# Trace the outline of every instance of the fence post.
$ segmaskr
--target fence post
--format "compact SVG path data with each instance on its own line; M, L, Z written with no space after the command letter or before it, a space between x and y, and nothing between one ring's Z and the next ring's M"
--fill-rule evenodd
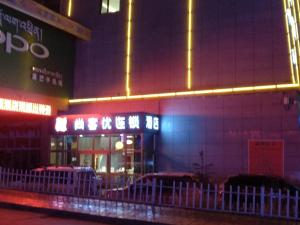
M95 182L94 181L92 185L92 176L90 173L88 177L89 178L88 181L88 197L92 196L91 195L91 190L93 186L94 187ZM93 187L93 192L94 192L94 188Z
M239 210L240 206L240 186L238 186L237 189L237 198L236 207L237 207L236 211L239 212L240 208Z
M100 204L100 200L102 197L102 185L103 179L101 176L99 184L99 193L100 199L99 197L99 202Z
M224 186L224 189L221 194L222 195L221 198L221 208L223 212L225 209L225 193L226 191Z
M9 182L10 180L11 169L9 167L7 171L7 175L6 178L7 176L6 183L6 187L9 188L10 184Z
M204 192L203 187L203 183L201 183L199 193L200 191L199 204L199 208L202 209L203 205L203 196Z
M299 208L298 203L299 200L298 191L296 191L295 196L295 209L294 218L297 219L298 219L298 206Z
M217 210L217 202L218 192L218 188L217 184L215 184L214 191L214 210Z
M127 179L126 182L128 187L128 191L127 200L130 201L131 195L131 190L130 179Z
M133 199L134 203L136 200L136 190L137 188L136 177L133 177L133 189L134 187Z
M116 182L115 187L116 185L115 191L116 189L115 193L115 197L116 203L118 201L119 191L119 183L123 181L121 180L126 178L122 177L121 178L116 180Z
M179 200L178 205L181 206L182 202L182 183L180 180L179 187Z
M260 215L263 216L264 216L265 206L265 190L264 186L261 187L260 196Z
M50 170L48 174L47 172L47 191L48 193L51 192L51 173Z
M162 203L162 180L160 180L159 194L159 205L163 204Z
M139 196L139 202L143 201L142 200L142 195L143 183L143 179L141 179L140 182L139 187L140 185Z
M193 188L192 201L192 208L195 208L195 200L196 188L196 184L197 183L193 182Z
M252 194L252 213L255 214L256 205L254 204L256 204L255 200L256 196L256 187L253 187Z
M85 173L84 172L83 181L83 185L82 196L85 197L86 187L87 178L87 174Z
M33 175L34 179L34 184L32 190L32 191L36 191L37 181L37 171L34 171Z
M186 185L186 208L188 208L189 204L189 182L187 182Z
M270 193L270 215L272 218L273 214L273 188L271 188Z
M1 166L0 168L0 186L2 186L2 182L3 178L2 171L3 170Z
M286 211L286 217L289 218L290 216L290 190L287 190L287 196Z
M62 180L63 178L62 185L63 183L62 187L63 185L62 189L62 193L64 194L68 194L67 189L66 191L67 187L67 180L66 176L68 172L63 172Z
M10 167L8 171L7 182L7 187L9 188L11 184L10 185L11 176L11 172L12 174Z
M281 199L281 189L279 189L278 200L278 216L281 217L281 202L282 204Z
M156 190L156 178L154 177L152 181L152 199L151 202L153 206L155 204Z
M38 178L38 190L40 193L42 189L41 185L43 185L41 179L42 181L42 177L41 174L42 176L42 171L39 171L38 175L39 173Z
M210 201L210 184L208 184L207 188L207 192L206 195L207 193L206 198L206 209L209 209Z
M175 180L173 180L172 193L172 206L176 205L175 204L175 188L176 188L175 184Z
M18 189L22 190L20 189L22 189L22 184L23 180L22 175L23 170L21 169L20 168L19 176L19 180Z
M229 210L231 213L232 209L232 186L230 185L229 199Z
M245 198L244 205L244 212L246 213L248 210L248 186L246 186L245 189L245 193L244 194Z
M124 201L124 198L125 194L124 196L125 192L124 193L126 185L125 177L123 177L122 176L121 181L122 185L121 183L122 189L122 194L121 192L122 197L122 201Z
M27 178L28 180L27 175L27 170L26 168L24 175L24 187L23 185L24 189L25 191L27 188Z
M146 196L145 203L147 204L148 203L149 193L149 181L147 178L146 183Z

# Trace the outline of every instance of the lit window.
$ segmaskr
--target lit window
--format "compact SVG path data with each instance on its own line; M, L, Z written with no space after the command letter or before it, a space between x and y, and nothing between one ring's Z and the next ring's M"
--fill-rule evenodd
M120 0L102 0L101 9L101 14L111 13L115 13L120 11Z

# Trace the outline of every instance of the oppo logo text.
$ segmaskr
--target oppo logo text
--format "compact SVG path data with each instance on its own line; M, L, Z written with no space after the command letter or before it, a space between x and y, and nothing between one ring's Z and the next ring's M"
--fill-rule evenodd
M4 44L6 53L11 54L13 50L19 52L28 52L28 51L34 56L41 59L44 59L49 57L49 50L43 45L39 43L29 43L27 40L20 36L15 34L12 34L8 32L6 34L0 30L0 44Z

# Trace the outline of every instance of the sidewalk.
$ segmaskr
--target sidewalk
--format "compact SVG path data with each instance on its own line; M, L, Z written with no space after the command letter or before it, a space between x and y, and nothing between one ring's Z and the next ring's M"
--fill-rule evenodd
M230 214L212 213L162 207L153 207L144 205L140 205L128 203L118 203L110 201L102 201L91 199L84 199L80 198L42 194L0 189L0 207L19 209L23 210L40 212L57 216L62 216L117 224L140 225L146 224L177 225L211 225L215 224L226 225L232 224L241 225L266 224L300 224L292 221L288 221L272 219L236 215Z

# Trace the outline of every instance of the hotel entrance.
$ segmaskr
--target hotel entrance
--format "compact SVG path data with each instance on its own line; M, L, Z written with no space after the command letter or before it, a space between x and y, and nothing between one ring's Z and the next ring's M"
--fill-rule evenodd
M128 115L107 116L91 115L63 116L56 118L55 124L56 129L66 131L56 131L56 134L51 136L50 159L50 165L62 165L85 166L94 168L97 173L102 173L118 175L118 174L135 175L147 173L155 171L155 162L156 142L159 125L159 120L157 116L143 114L139 113L132 116ZM89 129L92 125L87 123L92 117L97 123L97 128L92 131ZM80 132L73 133L76 127L76 121L82 121ZM57 125L60 121L67 121L67 126L63 129ZM108 119L111 129L105 129L104 121ZM117 120L123 121L123 125L118 124ZM135 118L135 123L132 122L130 118ZM116 128L125 128L119 130ZM68 132L69 127L71 132Z

